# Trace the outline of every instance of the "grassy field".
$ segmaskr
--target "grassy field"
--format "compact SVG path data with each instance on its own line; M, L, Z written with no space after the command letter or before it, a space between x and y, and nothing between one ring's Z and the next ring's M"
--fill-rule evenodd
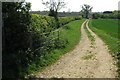
M118 20L116 19L94 19L90 20L90 21L89 25L92 30L107 44L110 51L110 52L114 58L114 59L118 60L118 61L117 65L119 69L118 68L119 77L120 75L120 57L119 52L120 46L119 48L118 43L120 40L118 37Z
M89 24L90 28L102 38L106 43L109 47L112 52L117 53L118 52L118 48L117 44L119 43L117 43L119 39L118 38L118 20L116 19L95 19L91 20Z
M53 51L50 53L46 53L46 55L40 58L40 61L39 59L38 64L41 64L37 67L39 68L34 68L34 66L37 66L35 64L31 65L31 69L28 70L31 70L30 73L34 73L33 74L40 71L40 72L44 70L44 68L53 64L58 60L60 59L61 55L62 55L74 49L74 48L78 43L80 39L81 35L80 28L82 24L85 20L86 19L81 19L83 20L79 20L73 21L66 25L61 28L59 29L61 29L61 33L62 39L67 41L66 47L61 49L57 49Z
M115 38L118 38L118 20L116 19L93 19L92 22L92 24L94 27L103 31L107 34Z

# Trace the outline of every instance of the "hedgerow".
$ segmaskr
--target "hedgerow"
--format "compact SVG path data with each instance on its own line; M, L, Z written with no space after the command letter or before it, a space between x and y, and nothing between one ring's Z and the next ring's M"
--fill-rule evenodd
M3 78L24 78L24 76L29 74L37 69L37 67L47 66L49 64L48 60L47 63L43 58L43 57L47 58L47 55L51 55L49 53L53 50L57 48L64 48L66 44L66 41L61 39L60 36L59 29L56 28L57 25L55 21L54 17L47 16L45 15L29 14L28 10L29 5L25 4L27 9L21 8L23 4L21 3L4 3L3 6L6 6L7 4L7 8L4 9L3 10L4 14L3 15L3 23L4 21L3 34L4 38L3 39L4 44L3 45ZM61 26L66 24L74 20L81 19L81 17L59 17L60 24ZM9 7L9 6L13 5L15 6L10 7L11 10L9 10ZM12 9L16 9L14 10L12 11ZM7 9L8 9L8 11L6 10ZM25 11L26 10L28 11Z

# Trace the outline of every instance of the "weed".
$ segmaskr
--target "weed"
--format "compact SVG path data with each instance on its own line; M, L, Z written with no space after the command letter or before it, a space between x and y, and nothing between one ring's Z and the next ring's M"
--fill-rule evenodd
M92 59L94 55L92 54L90 55L89 55L82 57L84 60L88 60Z

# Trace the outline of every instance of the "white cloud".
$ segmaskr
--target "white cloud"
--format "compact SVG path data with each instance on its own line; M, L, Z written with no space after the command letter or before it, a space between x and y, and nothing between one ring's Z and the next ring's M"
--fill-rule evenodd
M92 6L93 8L93 12L98 12L99 10L99 12L103 11L107 11L118 10L118 4L119 0L63 0L67 3L66 7L67 5L67 8L64 8L59 11L68 11L69 8L71 11L80 11L81 10L81 6L84 4L87 4ZM31 10L32 9L34 11L41 10L39 11L48 10L44 8L46 7L42 4L42 0L26 0L27 2L31 2L32 4Z

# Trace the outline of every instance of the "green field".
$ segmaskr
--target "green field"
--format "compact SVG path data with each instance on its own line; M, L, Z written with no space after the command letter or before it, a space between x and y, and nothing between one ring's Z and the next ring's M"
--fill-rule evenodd
M117 44L118 38L118 20L116 19L94 19L92 20L91 20L89 24L90 28L104 40L109 47L112 52L116 53L118 50Z
M102 30L106 32L106 34L111 35L113 37L118 38L118 19L93 19L92 21L92 25L96 28Z
M107 44L111 54L114 58L114 59L118 60L118 64L117 62L118 68L120 68L120 57L119 53L120 47L119 48L118 43L120 40L118 37L118 33L119 35L118 30L118 26L119 28L118 24L118 20L116 19L94 19L90 20L90 21L89 25L92 30ZM119 74L120 74L120 70L118 69Z

